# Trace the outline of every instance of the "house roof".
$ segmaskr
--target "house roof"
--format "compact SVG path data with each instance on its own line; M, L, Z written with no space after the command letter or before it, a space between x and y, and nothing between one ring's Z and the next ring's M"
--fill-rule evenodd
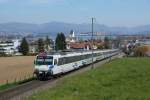
M71 43L70 46L70 48L79 49L85 48L85 44L83 43Z
M92 47L92 42L90 41L85 41L83 42L70 43L70 48L79 49L86 48L88 45L90 49ZM102 45L103 45L103 42L100 42L94 41L93 44L97 46Z

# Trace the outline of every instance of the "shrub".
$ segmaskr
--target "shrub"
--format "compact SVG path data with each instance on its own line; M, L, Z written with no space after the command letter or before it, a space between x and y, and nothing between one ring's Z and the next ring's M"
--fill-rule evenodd
M134 56L141 57L146 56L147 48L146 46L138 46L140 47L136 47L134 50Z

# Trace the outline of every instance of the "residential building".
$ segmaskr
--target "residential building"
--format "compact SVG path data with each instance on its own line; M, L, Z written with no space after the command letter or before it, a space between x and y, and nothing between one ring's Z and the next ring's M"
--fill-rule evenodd
M100 41L95 41L97 40L93 41L93 47L92 46L92 41L87 41L79 42L71 43L67 44L67 49L71 49L80 50L91 50L93 48L94 50L100 48L98 47L103 46L104 43Z
M17 38L16 40L6 41L1 41L0 44L0 53L2 54L6 54L11 55L17 53L19 50L20 42Z

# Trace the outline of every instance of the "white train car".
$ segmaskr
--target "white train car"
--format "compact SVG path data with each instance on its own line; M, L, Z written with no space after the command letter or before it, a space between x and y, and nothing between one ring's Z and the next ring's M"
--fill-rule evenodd
M38 78L44 78L49 76L53 76L64 73L77 69L85 65L91 64L93 62L105 59L117 54L119 50L118 49L115 49L111 50L105 50L97 51L93 51L93 59L92 56L92 51L76 52L70 52L63 54L59 53L51 54L41 54L37 55L37 56L34 62L35 68L34 73L34 75L35 73Z

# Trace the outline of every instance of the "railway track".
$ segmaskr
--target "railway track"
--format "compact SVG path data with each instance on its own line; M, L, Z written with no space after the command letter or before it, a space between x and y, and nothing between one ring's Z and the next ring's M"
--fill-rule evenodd
M21 94L23 92L29 91L43 84L43 82L38 82L35 80L32 81L27 83L26 83L22 85L20 85L16 87L10 89L0 92L0 100L8 100L16 96Z
M34 93L45 89L53 87L57 81L63 78L71 75L75 75L76 73L80 73L91 69L91 67L87 67L91 65L89 65L84 67L83 66L80 70L76 70L63 75L60 77L54 78L48 79L50 80L44 81L34 80L23 84L12 88L10 89L4 90L6 91L1 91L0 94L0 100L21 100L25 97L29 96ZM110 61L110 58L108 58L99 62L94 63L95 68L97 66L98 68L98 66L107 62ZM119 57L118 56L118 55L111 57L111 60Z

